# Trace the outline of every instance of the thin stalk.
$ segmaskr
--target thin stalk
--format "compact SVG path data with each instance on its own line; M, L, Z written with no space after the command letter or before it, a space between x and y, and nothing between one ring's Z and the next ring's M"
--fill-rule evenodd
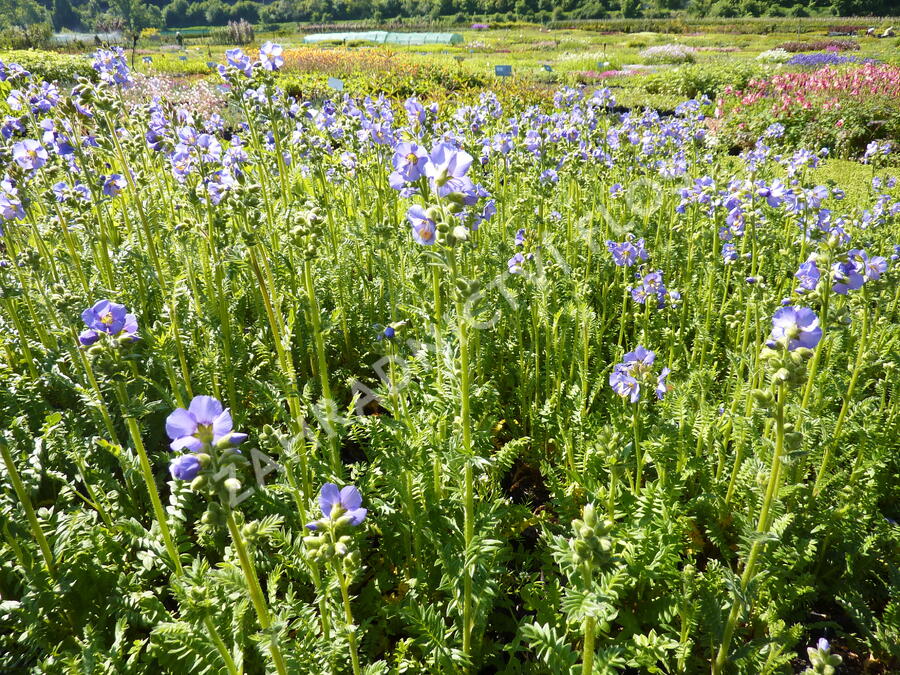
M765 534L770 527L769 514L772 506L777 498L781 473L780 465L784 449L785 423L784 422L785 386L782 381L777 387L775 424L776 434L775 450L772 457L769 480L760 512L756 531L759 536ZM727 660L732 638L741 609L740 599L735 599L725 625L721 644L711 669L712 675L720 675ZM763 538L758 536L752 545L741 579L741 592L745 591L754 576L757 562L763 546Z
M593 672L593 663L595 654L596 620L595 616L589 616L585 619L584 626L584 638L582 662L582 675L591 675ZM587 590L591 584L592 572L590 562L584 564L585 586Z
M270 631L272 623L255 568L251 560L242 535L234 519L232 511L226 504L227 514L227 525L237 552L242 570L260 626L265 633ZM270 634L269 650L275 666L279 675L287 675L287 669L275 636Z
M864 295L862 327L856 359L847 391L843 399L842 405L830 442L826 448L813 488L813 497L818 496L823 486L823 482L831 458L838 443L859 375L862 367L863 359L867 346L869 322L869 310L866 302L867 298Z
M29 496L14 463L5 439L0 438L0 452L8 472L16 494L25 512L33 535L37 541L47 570L51 577L55 579L57 571L52 551L39 523Z
M348 586L348 581L345 574L338 567L336 563L332 565L335 574L338 578L343 603L345 622L351 659L353 674L360 675L361 672L359 662L358 651L356 641L356 635L349 595Z

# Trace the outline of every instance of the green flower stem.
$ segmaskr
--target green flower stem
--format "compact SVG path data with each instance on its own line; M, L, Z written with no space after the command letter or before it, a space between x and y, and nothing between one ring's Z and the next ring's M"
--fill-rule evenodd
M332 563L333 570L338 579L340 587L344 611L345 625L347 632L348 641L353 673L355 675L360 675L360 669L357 645L356 642L356 629L354 624L348 588L349 584L347 578L338 567L337 563Z
M191 391L189 374L183 344L177 326L177 308L173 298L168 296L165 272L156 249L151 227L143 206L138 187L135 182L114 128L111 122L107 116L106 122L127 182L136 207L147 244L147 249L157 278L157 282L161 292L168 302L169 316L172 317L173 331L178 357L186 387L190 396ZM223 321L223 334L227 334L226 339L230 336L230 328L227 321ZM109 265L109 255L104 243L104 254L105 264ZM108 285L112 288L112 274L110 266ZM233 380L232 368L227 372L229 379ZM233 407L237 404L237 400L231 400ZM95 194L94 199L96 204L97 197Z
M847 391L843 399L842 406L831 437L830 443L826 446L813 488L813 497L818 496L823 486L823 482L830 461L839 441L861 369L867 346L869 322L869 310L867 300L867 295L864 290L863 305L863 314L861 331L856 359Z
M301 526L307 522L306 495L311 494L311 487L309 481L307 459L306 453L298 453L304 480L303 488L301 489L297 481L291 462L284 462L285 474L297 507ZM320 617L323 639L327 641L330 639L330 624L327 606L327 588L322 585L321 575L318 564L313 558L306 557L308 563L314 587L321 594L318 601L320 612Z
M760 535L767 533L770 526L770 512L778 494L781 475L780 466L784 450L785 422L784 418L785 394L785 384L781 381L777 386L775 424L776 441L771 463L769 480L759 516L756 532ZM741 609L741 600L736 598L732 607L725 625L721 644L711 669L712 675L720 675L727 660L732 638ZM745 591L755 574L758 558L763 548L762 537L757 536L752 545L741 578L741 590Z
M284 339L282 332L284 320L278 305L272 298L273 291L268 284L259 262L260 257L257 252L258 244L249 247L249 251L251 268L257 280L272 335L279 364L287 381L285 388L285 398L288 405L291 417L290 424L292 429L296 432L300 431L300 421L303 417L301 404L296 392L296 373L295 368L290 350L285 348ZM304 477L306 472L304 468Z
M627 282L627 267L623 267L623 292L622 305L620 317L620 323L617 344L618 349L622 347L625 329L628 305L628 298L629 294Z
M742 463L744 450L746 439L746 428L744 423L739 429L736 444L734 462L725 499L725 507L723 511L727 512L728 506L733 498L737 482L737 477ZM752 410L752 398L747 392L745 395L744 420L746 421L749 417ZM751 380L751 387L754 379L754 376Z
M582 661L582 675L591 675L593 672L593 664L595 653L596 627L596 618L593 616L588 616L584 622L584 637ZM590 588L592 576L592 571L590 562L585 562L583 572L585 580L585 591Z
M312 326L317 362L317 373L319 377L322 395L329 407L333 401L325 350L324 337L322 331L320 309L315 292L315 287L312 272L312 266L309 262L305 262L303 272L305 287L308 298L310 319ZM330 451L331 469L336 476L342 475L341 465L338 442L338 436L329 428L327 432Z
M138 454L140 463L142 476L149 494L156 519L160 529L168 554L174 565L175 573L179 576L183 576L183 569L179 554L171 535L155 481L151 465L140 435L140 430L136 420L128 414L126 406L127 400L123 384L119 382L117 391L131 440Z
M263 631L269 632L272 625L271 620L255 568L251 560L241 533L234 519L233 512L226 504L227 514L227 525L237 552L242 570L259 623ZM275 666L279 675L287 675L287 669L275 635L270 635L269 649Z
M238 669L228 649L218 632L210 616L206 615L203 619L204 626L207 630L211 639L224 663L228 671L229 675L239 675L242 671Z
M810 396L815 383L815 379L820 361L821 355L825 348L825 342L829 305L829 299L831 295L831 290L829 288L825 290L824 297L822 304L822 311L819 324L822 328L823 334L818 344L815 349L808 371L808 376L801 403L801 409L806 410L808 405Z
M462 453L467 459L464 472L464 558L467 557L469 549L474 538L474 479L471 459L473 452L470 401L471 376L470 363L469 325L465 315L462 299L457 292L456 309L460 350L460 420L462 435ZM462 650L465 657L469 657L471 653L471 640L474 621L473 616L473 570L466 568L463 573L464 590L463 595L462 640ZM451 264L453 281L458 280L456 261L451 252Z
M221 261L216 259L212 254L215 247L215 234L210 203L207 204L208 224L207 242L208 248L208 258L212 268L214 280L214 292L217 311L222 331L222 341L224 357L224 367L228 392L228 397L232 410L236 417L240 416L241 407L237 392L233 362L233 355L234 351L231 321L225 296L224 285L224 278Z
M8 472L16 494L26 514L32 533L38 544L47 570L51 577L55 578L57 572L52 551L39 523L29 496L14 463L5 439L0 438L0 452Z
M102 504L92 485L87 479L86 465L84 460L84 456L79 453L75 453L74 460L78 469L81 479L84 484L89 499L84 500L96 510L107 527L112 527L112 521L108 513Z
M640 412L640 400L632 406L632 427L636 462L635 485L635 491L636 497L640 495L642 480L643 455L641 449Z
M615 521L615 501L616 495L618 474L616 464L612 463L610 466L610 471L609 486L607 498L607 510L609 519Z
M35 364L34 356L28 343L28 339L22 322L15 305L15 301L8 297L3 299L8 313L19 336L19 344L31 379L36 381L39 376ZM15 362L11 360L11 364Z

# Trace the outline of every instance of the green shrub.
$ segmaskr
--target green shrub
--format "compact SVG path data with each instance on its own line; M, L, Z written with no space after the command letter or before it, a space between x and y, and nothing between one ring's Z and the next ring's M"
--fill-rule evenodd
M37 78L49 81L72 82L81 76L96 80L96 74L88 57L77 55L60 54L53 52L34 50L11 50L0 53L0 60L6 64L17 63Z
M761 64L750 62L724 64L699 64L687 65L663 72L649 75L644 78L643 89L650 94L668 94L691 98L706 95L712 97L719 95L728 86L738 89L744 88L751 79L763 77L772 72L772 68Z

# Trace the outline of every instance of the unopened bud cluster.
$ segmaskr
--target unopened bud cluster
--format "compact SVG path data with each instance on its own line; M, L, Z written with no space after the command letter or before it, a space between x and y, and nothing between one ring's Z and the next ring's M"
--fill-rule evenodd
M615 524L609 519L599 519L593 504L586 504L583 510L582 518L574 520L572 524L574 535L570 542L573 553L573 561L579 565L587 563L592 566L602 564L611 558L612 539L608 536Z
M803 671L803 675L834 675L836 669L842 662L842 656L830 653L830 643L824 638L820 638L816 647L808 647L807 652L812 666Z

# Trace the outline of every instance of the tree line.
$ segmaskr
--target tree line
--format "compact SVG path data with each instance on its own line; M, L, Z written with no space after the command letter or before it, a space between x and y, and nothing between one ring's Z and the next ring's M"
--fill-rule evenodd
M118 30L135 31L150 27L175 29L198 26L222 26L231 21L243 20L264 26L294 22L330 23L344 20L382 22L409 19L458 23L527 21L540 22L583 19L677 17L822 16L882 16L898 13L895 0L262 0L0 0L0 32L11 30L41 32L69 30L98 31Z

